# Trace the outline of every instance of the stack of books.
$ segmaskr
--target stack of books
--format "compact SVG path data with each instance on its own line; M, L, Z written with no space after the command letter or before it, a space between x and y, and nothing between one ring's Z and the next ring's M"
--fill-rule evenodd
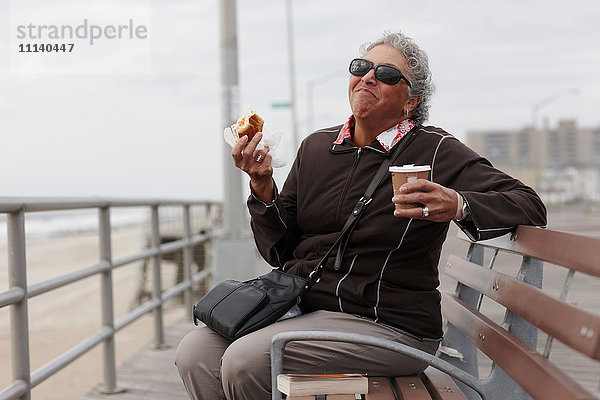
M373 400L391 398L382 396L382 390L387 394L392 394L388 378L368 378L364 375L360 374L280 374L277 379L277 386L278 390L285 394L287 400Z

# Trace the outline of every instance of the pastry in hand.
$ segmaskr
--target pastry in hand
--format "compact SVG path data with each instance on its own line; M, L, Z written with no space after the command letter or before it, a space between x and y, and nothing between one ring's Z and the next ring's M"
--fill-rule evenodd
M248 141L252 140L252 139L257 133L262 132L264 121L259 115L254 112L249 112L249 113L242 115L235 124L230 127L234 135L236 142L243 136L248 136Z

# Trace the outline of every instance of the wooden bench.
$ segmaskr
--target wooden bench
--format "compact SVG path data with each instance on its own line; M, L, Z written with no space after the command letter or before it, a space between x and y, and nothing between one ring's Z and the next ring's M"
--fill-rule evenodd
M442 313L447 322L444 333L444 340L436 357L401 344L374 337L336 332L288 332L274 336L271 348L272 373L273 383L282 369L284 347L288 342L299 340L345 341L368 344L396 351L427 362L430 366L419 376L387 378L373 378L378 385L366 396L367 400L456 399L585 399L594 400L600 398L600 393L594 395L579 384L554 362L548 359L553 338L587 360L600 360L600 306L591 312L564 300L574 273L582 273L590 279L600 278L600 239L520 225L514 233L490 240L470 244L466 259L451 254L444 271L458 282L455 293L442 293ZM566 279L560 296L553 296L542 291L543 261L565 270ZM516 254L520 263L516 277L492 270L497 259L505 252ZM482 311L482 302L489 299L506 309L503 321L496 322ZM479 350L493 362L489 376L479 378ZM539 331L543 331L548 336L543 352L536 351ZM484 248L493 250L488 265L484 266ZM274 390L272 399L281 399L281 392ZM597 368L596 383L600 377L600 364L594 361ZM463 233L459 231L459 239L468 240Z

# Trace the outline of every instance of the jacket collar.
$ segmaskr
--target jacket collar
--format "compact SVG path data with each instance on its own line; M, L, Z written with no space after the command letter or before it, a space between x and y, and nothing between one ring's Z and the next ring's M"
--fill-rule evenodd
M382 149L387 152L397 144L416 124L412 119L405 119L395 126L379 134L376 139ZM341 144L346 140L351 141L351 135L355 125L355 119L353 115L351 115L341 129L336 139L333 143L334 145ZM367 146L374 146L373 142Z

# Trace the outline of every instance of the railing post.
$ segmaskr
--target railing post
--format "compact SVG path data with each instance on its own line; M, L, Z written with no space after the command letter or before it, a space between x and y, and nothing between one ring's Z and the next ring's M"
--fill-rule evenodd
M160 302L154 310L155 347L160 348L164 346L163 318L162 307L162 302L161 263L162 254L159 253L153 257L153 299ZM159 225L159 214L158 205L153 205L151 215L152 239L153 248L159 248L161 244Z
M191 285L192 269L192 264L194 252L194 245L188 244L184 249L183 256L183 270L184 282L191 284L188 289L184 291L184 307L191 313L193 297L193 286ZM183 207L183 216L184 236L186 240L190 241L192 236L191 227L191 221L190 206L186 204Z
M10 306L10 320L12 367L13 381L21 381L25 383L27 387L27 392L18 399L25 400L29 400L31 391L28 325L27 282L26 269L25 228L24 219L24 209L17 212L8 214L7 218L9 281L9 287L22 289L24 294L22 300Z
M116 381L116 367L115 352L113 299L112 262L111 229L110 214L110 207L101 207L99 210L98 218L99 252L100 260L109 263L110 268L101 274L101 291L102 323L103 329L110 329L110 335L104 340L103 353L103 371L104 379L103 384L99 390L103 393L109 394L121 392L123 390L117 388Z

